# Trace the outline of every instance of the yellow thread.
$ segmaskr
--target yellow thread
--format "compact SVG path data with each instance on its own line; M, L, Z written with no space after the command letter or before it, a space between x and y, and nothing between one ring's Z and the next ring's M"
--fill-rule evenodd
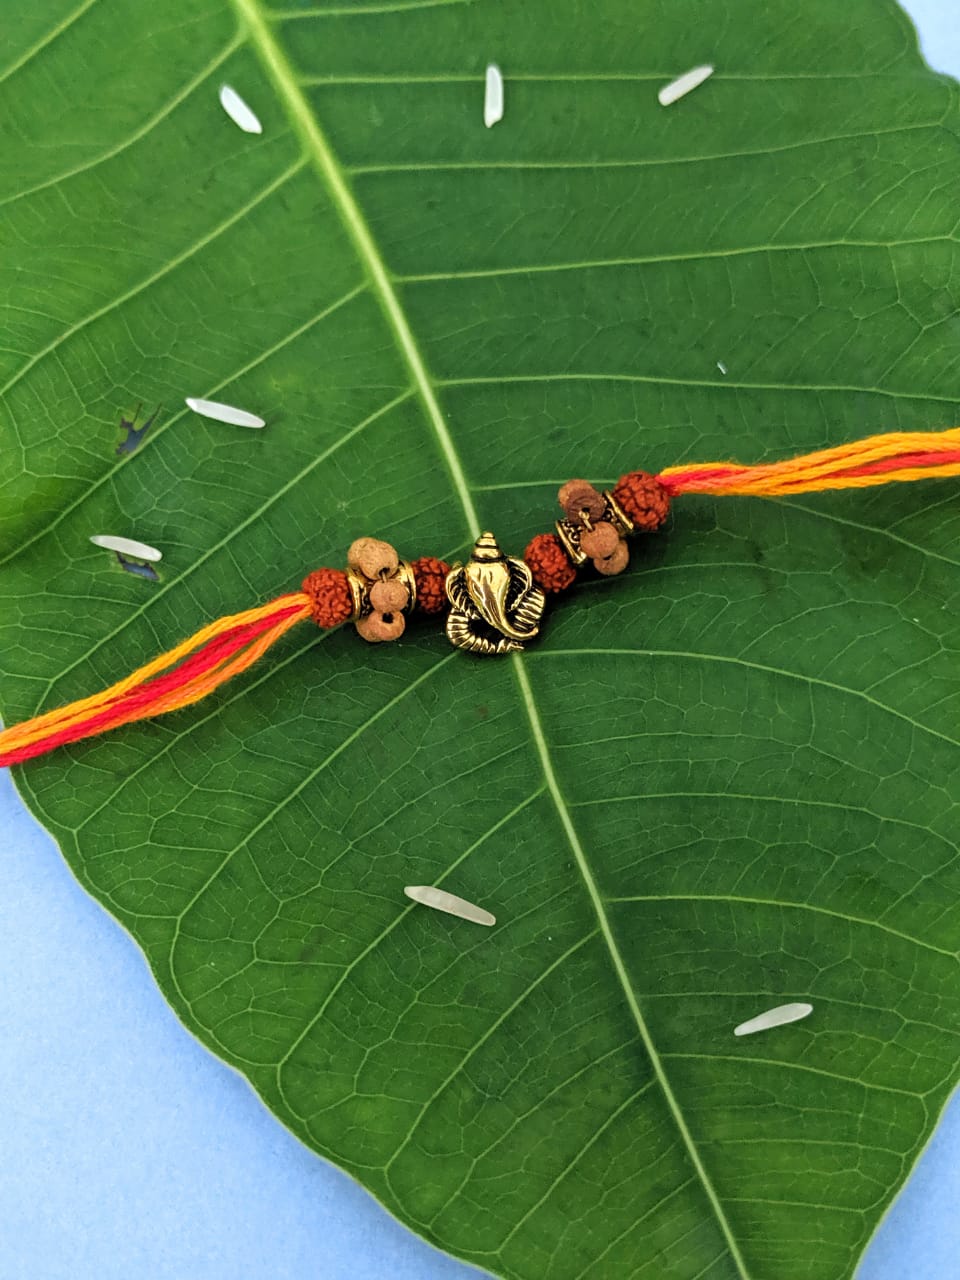
M933 474L942 477L960 474L960 462L954 460L938 463L937 456L960 448L960 427L940 432L906 432L881 435L775 463L749 466L718 462L667 468L661 474L662 478L678 477L676 491L774 496L831 489L870 487L894 481L918 480ZM899 456L910 457L910 465L866 475L848 474L858 469ZM924 465L916 456L931 455L930 464ZM690 475L690 483L684 483L683 475Z
M309 617L310 601L303 593L293 593L256 608L218 619L169 651L159 656L103 691L34 718L0 733L0 753L11 752L33 744L54 732L65 729L106 709L142 683L170 668L210 641L230 630L257 622L285 607L300 606L299 611L284 622L289 625ZM193 688L198 682L212 680L217 672L217 667L177 691L181 695ZM245 657L252 652L258 657L268 645L262 645L263 636L240 657ZM265 634L269 637L284 633L275 627ZM207 688L214 688L223 680L217 680Z

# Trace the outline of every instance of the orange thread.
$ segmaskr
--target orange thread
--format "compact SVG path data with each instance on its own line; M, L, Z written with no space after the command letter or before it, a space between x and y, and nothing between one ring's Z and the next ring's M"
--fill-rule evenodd
M894 481L913 481L935 474L940 477L960 474L960 427L940 432L889 433L775 463L750 466L727 463L713 463L666 468L657 478L673 496L684 493L703 493L778 496L835 489L868 487Z
M14 763L26 753L27 758L67 742L94 735L128 722L168 712L196 701L251 665L293 625L310 616L310 601L302 592L282 597L258 608L219 619L163 655L159 656L107 689L0 732L0 765ZM232 631L243 634L279 615L277 623L264 632L259 626L250 643L231 661L229 652L211 668L176 685L177 671L167 678L161 675L183 660L187 668L192 654L196 658L204 648L212 648ZM150 698L150 678L161 677L156 683L164 683L163 691Z

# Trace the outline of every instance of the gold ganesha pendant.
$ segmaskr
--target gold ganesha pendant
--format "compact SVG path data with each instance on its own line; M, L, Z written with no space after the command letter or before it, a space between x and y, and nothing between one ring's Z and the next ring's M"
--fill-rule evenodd
M525 643L537 635L545 605L545 595L533 582L531 570L522 560L505 556L501 551L492 533L484 532L477 541L467 565L455 564L446 579L446 591L451 607L446 626L447 635L455 646L478 654L502 654L522 650Z

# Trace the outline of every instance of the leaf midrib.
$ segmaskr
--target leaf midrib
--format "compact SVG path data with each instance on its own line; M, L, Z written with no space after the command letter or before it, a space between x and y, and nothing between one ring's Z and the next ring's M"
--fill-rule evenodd
M744 1260L720 1202L663 1068L662 1061L634 992L601 895L566 801L558 782L527 672L520 655L513 655L514 670L545 780L593 907L616 975L672 1117L719 1225L725 1241L742 1280L750 1280Z
M479 522L463 469L439 405L422 356L371 233L347 183L341 168L298 85L291 66L273 35L257 0L230 0L268 74L309 158L327 184L333 202L369 276L372 289L384 313L437 438L472 537L476 538L480 531Z
M338 161L301 90L290 63L276 39L258 0L229 0L308 155L327 186L331 198L356 249L410 374L442 454L472 537L479 536L480 525L461 460L436 397L435 388L380 253ZM695 1170L741 1280L751 1280L741 1250L676 1099L632 986L598 887L556 775L538 708L521 654L513 654L512 668L546 785L585 886L618 981L687 1154Z

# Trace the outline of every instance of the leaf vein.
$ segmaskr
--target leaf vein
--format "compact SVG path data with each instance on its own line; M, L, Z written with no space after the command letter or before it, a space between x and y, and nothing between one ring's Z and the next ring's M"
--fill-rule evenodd
M29 538L19 544L4 558L0 560L0 566L13 559L50 532L105 484L112 481L123 467L131 464L138 454L150 447L175 424L189 416L192 411L182 407L175 415L155 427L135 453L127 454L93 482L75 499L64 507L55 518ZM366 287L365 283L349 291L296 327L254 357L203 392L202 398L210 398L264 363L363 292Z
M934 120L873 130L863 133L829 135L771 147L679 157L569 161L533 160L499 161L489 160L430 162L399 164L368 164L351 166L348 171L351 175L391 174L405 172L445 172L514 170L549 171L654 168L771 156L809 147L829 145L842 142L858 141L888 135L942 128L942 117ZM248 0L235 0L242 4Z
M244 834L243 839L228 851L211 873L174 917L175 927L169 947L168 966L173 981L181 998L189 1008L190 1002L179 983L174 957L184 919L239 851L249 845L250 841L266 827L326 769L351 746L362 738L365 733L451 661L456 655L450 654L427 668L419 676L392 698L380 705L375 712L353 730L321 761L307 772L298 784L279 801L273 804L263 818Z
M0 75L0 85L8 79L67 31L90 9L100 0L83 0L80 4L68 14L55 26L11 63Z
M284 1096L282 1072L285 1065L312 1029L322 1017L338 992L359 964L375 951L400 923L417 909L417 904L410 902L346 965L314 1015L310 1017L300 1033L287 1049L276 1064L276 1080L279 1093ZM436 880L435 884L441 884L493 835L512 822L514 818L544 792L540 789L532 793L489 827L460 854ZM292 1111L297 1114L296 1110L288 1100Z
M511 1240L545 1203L558 1187L624 1112L656 1084L656 1079L651 1079L637 1089L624 1100L591 1135L587 1142L582 1145L575 1155L554 1178L538 1199L518 1219L496 1250L490 1251L498 1254L502 1253ZM691 1176L674 1189L643 1216L648 1216L668 1200L670 1196L694 1182L695 1178Z
M870 394L919 402L958 404L958 397L895 390L863 385L765 382L740 382L725 378L715 380L612 372L599 373L583 372L579 373L525 374L447 378L438 380L437 385L441 387L466 387L488 385L500 386L514 384L577 382L581 381L618 382L716 389L755 391Z
M56 351L63 343L95 322L137 297L206 248L247 216L254 208L274 194L299 171L305 167L305 160L301 157L275 179L217 225L154 272L123 293L70 326L27 361L0 389L0 396L6 395L27 373L46 357Z
M706 663L715 663L740 667L821 687L862 700L879 710L908 724L912 727L953 747L960 747L960 742L939 731L880 701L868 693L822 678L746 660L737 656L693 652L653 649L603 648L588 650L562 649L541 650L529 655L539 660L562 657L577 657L587 653L611 656L632 656L654 658L685 658Z
M486 1043L542 984L575 953L597 936L597 931L593 930L578 940L550 962L533 981L528 984L502 1012L493 1020L422 1105L408 1132L383 1166L383 1172L389 1184L391 1168L406 1149L429 1109L467 1065L473 1057Z
M955 961L959 958L957 952L942 948L875 920L855 916L807 902L780 900L730 894L714 894L672 893L656 895L633 895L609 897L604 899L609 903L688 901L721 902L766 906L796 910L805 910L843 920L853 925L878 929L917 947L933 951Z
M773 1058L753 1057L745 1055L712 1054L688 1052L666 1052L663 1057L676 1060L691 1060L707 1062L721 1061L800 1071L835 1080L847 1084L856 1085L866 1090L886 1092L910 1098L920 1102L926 1111L925 1096L909 1090L867 1081L796 1061Z
M185 83L163 106L132 133L116 145L85 162L30 187L0 199L0 207L7 206L32 195L61 184L115 158L146 137L156 128L221 66L242 43L242 39L238 34L192 78Z
M463 271L401 274L394 277L397 284L412 284L546 274L673 263L694 262L712 259L724 260L770 253L804 252L837 249L884 249L914 247L927 244L956 243L956 237L952 232L935 236L889 241L835 239L820 241L776 244L770 243L701 251L551 263L482 268Z

